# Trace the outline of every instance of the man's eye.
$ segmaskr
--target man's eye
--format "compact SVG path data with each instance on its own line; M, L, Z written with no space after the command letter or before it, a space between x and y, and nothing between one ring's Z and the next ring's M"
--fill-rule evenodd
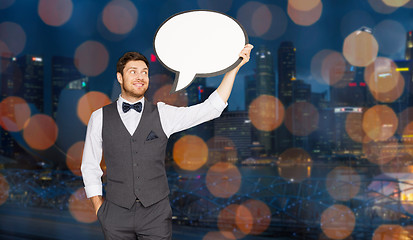
M136 73L135 70L131 70L131 73L134 74Z

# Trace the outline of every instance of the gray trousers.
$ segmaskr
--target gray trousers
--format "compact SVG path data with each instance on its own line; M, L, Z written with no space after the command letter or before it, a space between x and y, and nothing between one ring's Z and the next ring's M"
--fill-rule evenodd
M136 202L131 209L124 208L106 200L104 202L98 211L97 216L100 223L106 240L118 240L123 239L127 240L131 239L148 240L167 240L171 239L172 233L172 212L168 197L159 202L146 208L139 202Z

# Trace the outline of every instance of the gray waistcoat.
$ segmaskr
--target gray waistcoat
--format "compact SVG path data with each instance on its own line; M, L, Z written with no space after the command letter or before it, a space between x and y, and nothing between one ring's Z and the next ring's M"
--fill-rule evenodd
M128 132L121 119L117 110L116 102L106 106L103 109L103 126L102 130L103 148L103 154L107 169L107 180L106 199L120 206L127 208L131 208L137 197L145 207L149 206L163 199L169 194L169 190L165 167L165 152L168 139L161 126L159 114L157 106L146 101L140 122L132 137Z

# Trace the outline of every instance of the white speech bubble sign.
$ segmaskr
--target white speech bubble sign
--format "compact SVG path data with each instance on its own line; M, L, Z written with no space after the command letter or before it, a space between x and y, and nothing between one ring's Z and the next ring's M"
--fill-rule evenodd
M170 70L176 73L175 80L171 92L172 93L185 89L197 77L211 77L223 74L235 68L241 61L239 54L248 42L248 36L245 30L239 22L229 16L219 12L207 10L193 10L176 14L167 19L158 29L154 38L154 47L155 53L161 64Z

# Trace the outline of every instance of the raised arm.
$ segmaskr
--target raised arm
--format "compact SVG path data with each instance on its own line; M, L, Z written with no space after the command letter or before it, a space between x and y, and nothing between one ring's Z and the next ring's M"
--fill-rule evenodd
M243 59L239 65L232 70L226 73L221 83L217 89L217 91L222 100L226 103L227 102L232 90L234 81L237 74L239 70L244 64L248 62L250 58L250 54L253 47L254 46L250 44L246 44L244 48L239 55L242 59Z

